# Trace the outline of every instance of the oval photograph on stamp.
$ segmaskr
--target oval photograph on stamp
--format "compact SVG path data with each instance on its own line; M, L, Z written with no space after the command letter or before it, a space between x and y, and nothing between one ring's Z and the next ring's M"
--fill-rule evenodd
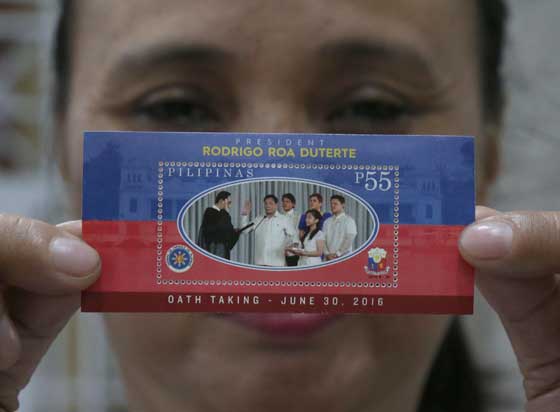
M264 269L286 270L308 268L335 263L353 256L374 240L379 226L378 218L372 207L356 196L341 188L322 182L281 178L247 180L228 185L221 185L206 191L186 204L178 217L178 226L185 241L209 256L235 265Z

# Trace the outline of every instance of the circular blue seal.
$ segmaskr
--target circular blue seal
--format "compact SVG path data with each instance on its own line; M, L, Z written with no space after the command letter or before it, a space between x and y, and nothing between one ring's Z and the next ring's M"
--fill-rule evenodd
M186 246L182 245L174 245L167 251L165 260L168 267L173 271L177 273L181 273L187 271L192 267L193 261L193 255L191 251Z

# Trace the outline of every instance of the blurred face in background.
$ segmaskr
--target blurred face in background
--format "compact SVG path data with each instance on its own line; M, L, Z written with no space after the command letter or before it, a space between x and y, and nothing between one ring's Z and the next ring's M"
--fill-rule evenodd
M215 205L220 209L224 209L226 210L230 208L232 202L231 197L229 197L226 199L219 200L217 204Z
M309 228L319 223L319 220L315 218L312 213L307 213L306 216L305 223L306 221L306 226Z
M480 88L476 2L472 1L347 0L337 1L174 0L119 2L108 0L77 0L72 30L70 87L66 109L59 117L65 150L64 171L69 182L80 188L82 164L82 131L87 130L124 130L365 133L468 134L484 140ZM281 411L414 411L430 366L449 322L445 316L339 316L311 332L286 337L215 314L117 314L106 316L107 326L121 366L132 410ZM264 205L267 213L277 205L268 198ZM310 208L321 209L317 198L310 198ZM73 196L79 205L78 188ZM485 181L478 186L484 194Z
M282 200L282 205L284 212L288 212L294 208L295 206L293 202L288 198L284 197Z
M277 210L277 204L274 200L273 198L266 198L264 201L264 205L265 213L268 215L273 215Z
M339 199L331 199L330 202L331 208L331 212L336 215L343 212L344 210L344 206Z
M308 201L308 205L309 209L313 209L319 211L321 210L322 204L318 197L314 196L311 196Z

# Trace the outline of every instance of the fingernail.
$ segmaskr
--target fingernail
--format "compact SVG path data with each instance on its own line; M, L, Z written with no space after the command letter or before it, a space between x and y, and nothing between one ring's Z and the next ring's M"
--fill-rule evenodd
M99 256L96 251L84 242L71 238L59 237L51 241L50 248L51 259L56 270L69 275L78 276L83 276L91 274L95 270L99 263Z
M461 246L471 257L482 259L497 259L502 258L510 253L512 247L513 233L512 227L506 223L498 221L480 221L482 222L469 226L463 233L460 240Z
M70 220L72 221L68 221L62 222L56 225L56 227L60 227L58 228L68 225L74 225L81 224L82 221L80 220Z

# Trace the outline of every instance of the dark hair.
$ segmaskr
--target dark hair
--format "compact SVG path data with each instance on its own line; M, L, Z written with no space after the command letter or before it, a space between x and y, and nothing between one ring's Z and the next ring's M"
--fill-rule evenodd
M459 321L455 319L442 345L430 372L418 412L452 411L457 412L480 412L485 410L481 389L463 337ZM505 0L476 0L479 18L478 29L478 40L481 80L480 88L482 97L483 113L485 119L495 122L501 121L505 98L502 74L502 65L508 15ZM57 110L63 111L68 99L71 70L70 63L70 35L74 0L61 0L61 14L55 42L54 65L56 79L55 100ZM309 197L316 196L322 203L322 195L315 193ZM270 195L277 202L276 196Z
M331 202L333 200L338 200L340 203L344 205L345 203L345 198L343 196L339 195L332 195L330 198Z
M296 200L294 195L291 193L287 193L282 195L282 200L286 199L290 200L293 204L296 204Z
M319 193L313 193L309 196L309 200L310 199L314 197L318 199L321 204L323 201L323 196Z
M225 200L231 196L231 193L226 191L221 191L216 195L215 200L215 204L216 204L221 200Z
M268 194L264 197L263 202L267 200L267 199L271 199L277 204L278 202L278 198L273 194Z
M322 218L322 214L318 211L314 209L310 209L306 211L304 215L307 216L307 214L310 214L316 219L320 222ZM313 239L315 235L319 232L319 223L316 228L309 234L309 240ZM306 229L302 235L300 239L303 246L303 244L304 240L308 233L308 229L306 225Z

